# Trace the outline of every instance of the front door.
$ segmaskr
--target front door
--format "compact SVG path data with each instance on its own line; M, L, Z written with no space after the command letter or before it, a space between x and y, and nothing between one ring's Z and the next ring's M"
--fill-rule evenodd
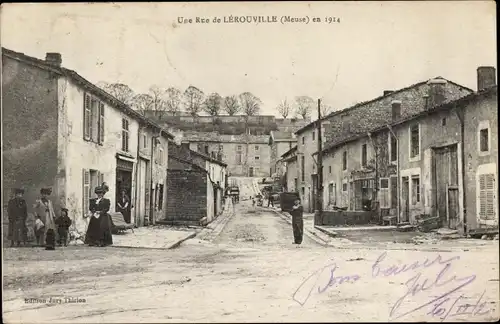
M317 200L317 180L318 178L316 174L313 174L312 177L312 197L311 205L312 211L314 211L316 210Z
M406 177L402 177L402 190L401 209L402 207L401 213L401 217L400 222L408 222L409 220L409 207L410 203L409 194L409 177L404 176Z
M254 175L254 169L255 168L251 167L249 169L249 177L253 177Z
M435 196L437 216L439 217L441 226L446 226L450 228L455 228L458 221L458 166L457 145L450 146L434 149L433 160L433 166L434 170L433 175L433 179L435 191Z

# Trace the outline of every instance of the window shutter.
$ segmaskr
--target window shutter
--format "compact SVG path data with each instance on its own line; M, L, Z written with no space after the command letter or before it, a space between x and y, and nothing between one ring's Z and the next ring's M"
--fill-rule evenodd
M104 141L104 122L105 124L104 117L104 104L101 102L99 102L99 143L101 143L101 145Z
M83 201L83 215L85 215L89 210L89 202L90 196L89 198L90 192L90 174L89 170L85 169L83 169L83 193L82 197Z
M102 185L104 182L104 174L101 172L99 172L98 175L98 185Z
M83 128L84 128L83 132L85 141L86 140L90 140L91 132L91 98L89 94L85 92L84 97L84 119L83 117L84 123Z
M480 219L485 220L494 220L496 215L495 214L496 195L495 188L495 179L494 174L481 174L479 177L479 193L480 209L479 211Z

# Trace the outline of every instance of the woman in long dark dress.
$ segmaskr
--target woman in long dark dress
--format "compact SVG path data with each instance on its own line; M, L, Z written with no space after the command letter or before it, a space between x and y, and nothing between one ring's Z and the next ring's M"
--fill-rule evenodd
M27 206L26 202L23 198L24 190L22 189L15 189L15 197L8 201L8 207L8 238L11 242L11 247L14 246L15 241L19 247L22 240L25 246L27 239L27 235L26 220L28 215L27 212Z
M112 225L111 216L109 215L110 205L110 200L103 197L108 190L107 185L103 185L94 189L98 198L91 199L89 208L92 213L86 235L85 240L85 244L92 246L99 246L101 247L111 245L113 244L111 231Z
M130 224L131 220L130 205L130 201L126 193L126 189L122 189L121 191L121 195L119 199L117 204L118 206L118 211L122 213L123 216L126 223Z

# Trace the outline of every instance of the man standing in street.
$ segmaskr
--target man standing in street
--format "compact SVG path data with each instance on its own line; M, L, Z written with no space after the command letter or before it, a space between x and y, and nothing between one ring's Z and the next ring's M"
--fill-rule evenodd
M27 236L26 220L28 216L27 211L27 205L25 200L23 199L24 191L23 189L15 189L15 197L11 199L8 203L8 217L9 221L8 230L8 238L11 242L11 247L14 246L15 241L19 247L22 240L26 246Z
M272 195L271 191L268 196L268 203L267 207L271 207L270 206L274 207L273 193Z
M294 205L291 210L290 213L292 216L292 224L294 239L294 244L298 244L299 246L302 242L303 238L303 207L299 198L296 198Z

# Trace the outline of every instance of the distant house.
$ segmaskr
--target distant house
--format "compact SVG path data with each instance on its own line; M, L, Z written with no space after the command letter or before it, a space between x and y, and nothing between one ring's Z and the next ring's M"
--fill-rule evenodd
M445 102L449 102L474 92L467 88L439 77L431 80L421 82L395 91L384 91L383 95L368 101L360 103L346 109L332 112L322 119L323 148L334 144L368 132L375 128L386 125L397 119L403 119ZM298 174L299 183L304 209L312 213L316 209L317 175L318 171L313 156L317 151L317 123L313 122L296 132L297 138ZM335 155L335 166L341 166L345 159L351 163L355 159L361 159L361 153L348 151ZM339 198L343 204L354 204L346 194L348 190L342 190L342 194ZM339 180L336 184L338 188L346 189L348 184ZM328 162L323 164L323 175L329 174L329 167ZM361 186L371 186L373 183L366 183ZM371 147L367 143L366 151ZM325 188L326 193L331 188Z
M107 196L111 201L111 212L116 211L116 201L120 190L125 190L132 203L132 222L138 225L144 224L144 218L155 220L162 211L148 216L151 205L163 208L165 198L158 185L165 183L168 150L167 141L173 137L157 125L73 71L62 67L62 56L57 53L47 53L46 59L42 60L2 48L3 160L3 190L7 195L12 188L21 187L26 188L26 197L29 207L42 187L52 187L55 208L67 207L76 230L85 231L86 221L83 216L89 209L89 198L95 196L93 188L105 181L110 186ZM141 188L153 187L160 189L155 191L151 190L148 197ZM141 131L148 135L143 145ZM154 151L144 151L145 146L154 147ZM154 159L159 161L151 168ZM154 195L155 201L149 200ZM150 142L153 134L155 140ZM153 157L150 152L156 152Z
M215 158L190 150L187 144L178 145L170 141L169 146L169 156L167 182L167 211L163 223L178 225L205 225L213 221L216 217L222 213L222 204L225 187L227 172L227 165L219 160Z
M271 131L269 137L270 155L271 153L270 160L271 168L270 172L271 176L281 177L285 174L286 170L282 161L281 160L281 156L286 152L296 145L296 138L294 132Z
M299 192L298 180L297 173L297 168L298 164L297 159L297 145L288 150L288 151L281 155L281 160L284 166L285 170L286 187L286 191L291 192Z
M385 125L369 130L365 133L338 140L324 148L323 203L326 210L332 207L343 207L350 211L364 211L367 205L376 210L375 221L383 217L394 215L398 222L416 224L419 217L437 217L441 226L464 231L487 227L498 227L497 168L498 155L497 142L498 129L497 114L497 91L494 68L478 68L478 91L454 100L442 100L441 103L403 118L396 117ZM400 105L398 101L392 101L392 107Z

